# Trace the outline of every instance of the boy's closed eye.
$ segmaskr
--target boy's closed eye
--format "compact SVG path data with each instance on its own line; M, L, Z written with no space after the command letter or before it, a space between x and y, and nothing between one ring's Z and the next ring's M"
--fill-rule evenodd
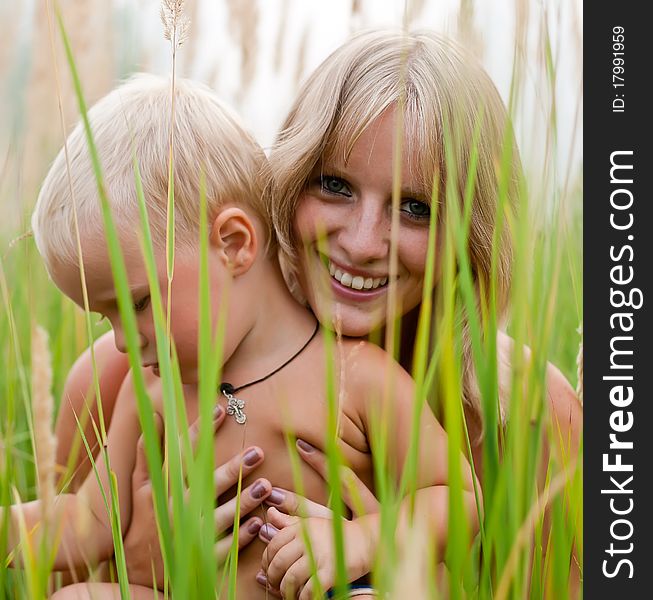
M137 312L141 312L143 311L149 306L150 302L150 295L148 294L139 300L134 302L133 306L136 313Z

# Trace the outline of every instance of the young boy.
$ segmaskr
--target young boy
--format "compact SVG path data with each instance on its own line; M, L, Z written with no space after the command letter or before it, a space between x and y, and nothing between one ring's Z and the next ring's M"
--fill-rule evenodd
M171 330L182 378L188 421L194 421L198 413L199 188L201 171L205 172L209 225L209 268L213 323L217 322L223 301L229 303L223 350L222 381L232 385L216 392L216 402L230 414L215 441L216 457L231 456L248 443L262 447L269 458L256 472L283 488L294 487L284 434L287 430L317 447L324 448L327 405L325 394L325 351L314 315L295 301L287 289L279 267L269 216L271 197L267 161L261 149L206 87L178 79L175 84L174 164L176 239L174 274L171 292ZM160 288L166 290L166 212L168 181L170 82L163 79L140 75L113 91L88 112L124 257L137 321L145 379L156 413L164 414L148 281L139 243L139 221L132 157L139 163L155 250ZM118 311L98 198L83 129L79 125L66 141L71 181L62 149L44 182L32 220L37 247L55 284L80 306L84 305L75 228L78 223L90 309L110 319L118 349L125 351L125 339ZM339 390L339 443L345 460L368 486L373 488L373 464L368 435L373 417L386 409L392 426L387 451L399 474L408 451L414 387L409 376L378 347L345 339L335 356ZM60 569L105 559L113 553L111 529L98 480L91 472L77 494L62 494L55 505L55 526L64 528L54 567ZM446 541L447 509L447 435L426 407L421 414L417 507L425 506L441 552ZM141 431L130 374L118 395L108 433L107 446L110 465L117 479L122 533L126 532L131 516L131 478ZM378 515L369 515L343 523L349 576L353 579L370 571L379 530ZM250 599L267 597L255 580L265 546L257 540L240 553L238 567L238 597ZM9 548L17 543L19 517L30 531L40 520L39 500L11 508ZM323 481L307 467L302 472L307 498L325 504L329 493ZM466 506L472 529L477 527L471 472L461 453ZM325 565L323 586L333 585L329 542L322 538L315 546L317 564ZM56 597L114 597L115 590L90 584ZM95 526L80 530L75 529L76 515L89 507ZM308 581L307 560L302 569L292 571L295 590ZM107 466L100 457L97 466L104 493L110 489Z

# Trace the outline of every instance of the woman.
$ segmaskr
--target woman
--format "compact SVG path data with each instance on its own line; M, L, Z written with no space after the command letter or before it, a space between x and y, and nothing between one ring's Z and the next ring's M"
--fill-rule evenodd
M326 326L335 325L344 336L362 337L385 324L388 300L396 297L393 309L404 315L400 362L409 369L420 302L423 296L431 211L437 219L435 296L443 268L439 258L453 206L465 208L462 201L472 163L475 171L467 249L479 307L488 306L493 271L497 314L501 317L506 311L511 278L512 246L507 226L497 237L496 269L492 271L492 244L501 185L506 211L515 210L521 183L521 167L504 106L492 82L480 66L452 44L432 34L373 32L354 37L320 65L303 87L280 132L270 157L279 192L273 215L291 288L303 297ZM548 405L545 413L560 442L557 451L566 456L577 454L583 411L568 382L554 366L548 364L546 377ZM482 458L483 418L481 398L472 364L469 329L466 323L463 329L463 405L476 473L484 486ZM499 374L500 430L509 414L510 357L515 355L511 338L499 331L496 336ZM106 337L95 343L107 361L100 385L108 379L118 380L127 367L124 357L115 353ZM277 506L291 514L299 501L291 491L268 488ZM398 173L400 184L399 212L395 221L396 261L391 256L393 184ZM324 456L317 449L300 449L300 455L320 471ZM260 533L268 541L288 521L279 516ZM67 388L72 403L90 388L89 382ZM70 416L61 411L57 434L72 429ZM269 581L261 573L260 582L278 589L283 568ZM126 547L139 546L139 531L127 536ZM102 393L104 412L110 412L112 393ZM146 583L152 579L148 564L141 573ZM547 439L542 464L548 463ZM503 180L497 173L497 165L503 165ZM135 582L141 576L135 569L131 574ZM104 377L106 372L116 372L113 378ZM375 505L367 492L368 506ZM317 513L324 509L311 505ZM134 517L136 529L141 519Z
M479 309L490 308L493 278L497 317L503 317L508 306L513 252L508 226L495 221L500 201L506 213L515 213L524 176L506 110L493 83L479 64L446 39L427 32L411 34L379 31L360 34L341 46L319 66L302 87L280 131L269 161L278 184L278 202L272 210L291 289L305 300L324 324L335 327L345 336L362 337L384 324L393 292L396 298L395 311L403 316L400 361L410 371L418 314L423 296L431 216L437 221L434 295L437 300L438 281L442 276L441 254L455 213L469 209L470 221L467 249ZM558 445L555 449L563 465L577 456L582 425L582 407L571 387L559 370L549 363L546 374L548 404L544 412ZM483 453L484 417L473 363L469 325L465 321L462 328L463 404L475 470L483 487ZM500 330L496 334L501 433L510 413L511 359L516 353L511 339ZM399 182L398 216L393 228L392 191ZM549 458L548 435L543 436L542 484ZM470 177L474 185L469 207L463 201ZM391 240L396 240L396 265L392 265ZM492 276L493 245L496 249L496 268ZM268 582L278 588L279 576ZM279 518L275 524L282 526L289 521ZM524 349L524 360L528 360L531 351ZM444 414L437 415L445 426Z

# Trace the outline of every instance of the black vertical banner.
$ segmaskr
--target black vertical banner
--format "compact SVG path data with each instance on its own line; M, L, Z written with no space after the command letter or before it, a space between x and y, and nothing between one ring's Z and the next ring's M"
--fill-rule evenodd
M640 2L585 2L584 49L585 88L584 93L584 275L585 279L584 448L584 597L590 600L605 598L653 598L653 568L651 546L653 539L653 331L651 324L653 265L653 229L651 185L653 180L652 128L650 115L653 111L650 92L653 31Z

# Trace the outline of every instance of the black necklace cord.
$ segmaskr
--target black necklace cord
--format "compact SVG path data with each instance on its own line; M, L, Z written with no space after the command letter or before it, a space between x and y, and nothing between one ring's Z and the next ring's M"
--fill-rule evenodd
M240 386L236 387L229 383L225 382L220 384L220 392L224 394L232 395L244 389L262 382L279 372L301 354L313 340L319 331L320 323L318 319L314 330L310 337L299 350L281 365L263 377Z

